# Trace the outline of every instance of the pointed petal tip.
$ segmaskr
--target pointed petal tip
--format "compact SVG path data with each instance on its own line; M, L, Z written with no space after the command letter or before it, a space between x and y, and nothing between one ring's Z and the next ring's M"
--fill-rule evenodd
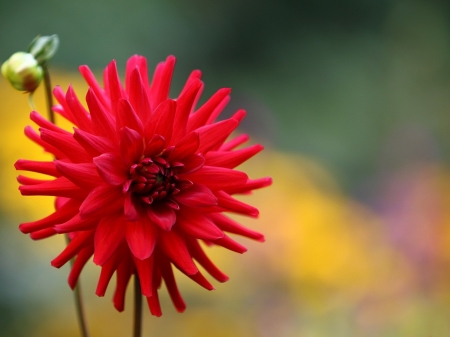
M263 243L267 240L265 239L264 235L262 235L258 238L256 238L256 241Z

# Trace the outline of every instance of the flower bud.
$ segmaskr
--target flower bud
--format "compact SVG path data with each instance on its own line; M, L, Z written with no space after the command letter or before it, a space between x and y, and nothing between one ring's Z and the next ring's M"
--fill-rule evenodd
M59 46L59 39L58 35L54 34L49 36L37 36L30 44L27 50L30 54L32 54L39 64L43 65L49 61L55 54Z
M11 84L14 88L20 91L33 92L39 85L43 76L43 70L32 54L23 52L16 52L6 61L5 61L1 67L1 73Z

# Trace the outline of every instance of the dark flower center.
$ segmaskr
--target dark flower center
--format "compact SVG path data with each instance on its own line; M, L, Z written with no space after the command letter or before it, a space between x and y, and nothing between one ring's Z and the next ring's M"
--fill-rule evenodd
M131 165L129 173L129 177L124 186L124 191L130 191L137 197L147 204L152 204L153 202L160 201L180 192L179 185L181 181L176 174L177 169L181 168L184 165L180 163L171 164L165 159L160 156L151 158L145 156L139 163Z

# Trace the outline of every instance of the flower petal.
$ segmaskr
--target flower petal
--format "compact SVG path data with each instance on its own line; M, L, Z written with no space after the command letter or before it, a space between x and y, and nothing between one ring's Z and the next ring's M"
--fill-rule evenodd
M79 201L74 199L70 199L66 204L56 210L55 212L44 218L36 221L26 223L22 223L19 228L22 233L29 233L46 228L51 227L56 224L61 223L67 221L73 217L77 214L80 203Z
M125 163L128 167L136 163L140 160L143 153L144 145L142 136L136 131L127 127L123 127L125 128L120 129L120 149L121 155Z
M17 171L18 170L24 170L49 175L54 177L58 177L62 175L57 170L55 165L53 161L50 162L46 161L47 162L29 160L19 159L14 165Z
M167 256L181 271L187 275L191 275L196 274L198 270L193 261L187 248L184 240L177 232L173 231L160 231L159 240L159 246L162 250Z
M157 240L157 236L158 232L156 226L145 216L141 216L138 221L134 222L128 222L126 230L126 238L130 249L133 254L137 259L142 260L146 259L151 256L155 247Z
M95 157L108 152L114 152L114 144L108 139L104 137L100 136L93 135L89 133L76 128L74 128L74 133L73 137L84 149L91 157Z
M98 187L91 191L89 195L84 200L80 207L80 216L83 220L83 218L91 217L106 216L113 211L123 208L124 198L120 187L112 186L108 184L105 184Z
M234 168L246 161L264 149L262 145L257 144L252 146L242 149L234 151L209 151L205 156L206 161L206 165L211 166L218 166L228 168Z
M194 259L213 277L220 282L224 282L228 281L229 277L218 269L211 261L204 252L199 243L197 239L193 238L187 238L188 247L189 251Z
M148 259L141 260L133 256L133 260L136 266L136 267L140 282L142 294L147 297L153 296L153 288L154 258L152 254Z
M126 86L127 88L130 102L140 119L144 125L151 114L150 104L145 86L141 77L143 73L137 67L130 71L129 68L133 66L127 61L127 77L128 81ZM146 60L142 57L145 63L145 74L147 74L146 65Z
M216 206L218 203L218 201L214 194L209 189L202 185L198 184L194 184L194 185L186 189L182 189L179 193L171 197L179 203L191 207L195 207Z
M235 130L239 123L234 119L230 119L224 120L211 125L207 125L195 130L199 133L200 145L198 151L200 153L205 154L209 151L219 148L231 133L231 132Z
M89 89L86 97L86 101L90 111L93 126L96 133L97 134L111 140L117 140L116 134L115 119L105 108L100 102L97 96L92 89Z
M168 99L159 104L148 120L145 126L145 138L150 139L156 134L160 134L168 143L172 136L172 131L176 108L176 102L172 100Z
M180 229L185 233L193 237L200 239L213 241L220 238L224 237L225 235L214 223L201 212L199 212L192 210L186 210L178 212L176 226Z
M82 163L78 164L65 162L57 160L55 160L54 163L59 172L71 181L76 185L84 189L91 190L96 187L103 183L103 182L98 173L96 167L93 163Z
M208 166L204 165L201 169L192 173L185 175L180 173L180 177L191 180L196 183L201 184L206 186L212 190L218 190L228 188L240 187L245 184L249 177L243 172L225 168L219 167Z
M176 216L175 211L171 208L162 203L158 203L147 208L147 214L150 220L161 228L166 231L170 231L176 220Z
M55 179L38 184L30 185L23 185L19 187L19 189L22 195L36 195L55 196L71 198L83 198L86 196L87 192L74 184L70 180L65 177L59 177Z
M126 222L123 216L116 214L105 216L101 219L95 231L94 246L95 247L94 254L94 263L98 265L104 265L116 250L119 245L123 242L125 238Z
M116 119L116 130L118 131L123 128L127 127L141 134L143 133L143 124L128 100L124 99L120 99L118 102L117 114Z
M222 101L226 99L229 94L230 94L231 90L230 88L222 88L217 91L214 95L199 108L195 113L191 114L188 123L188 129L187 127L188 132L192 131L206 124L209 118L213 113L215 109L219 106Z
M123 162L122 158L115 154L111 153L106 153L94 158L93 161L97 167L98 172L104 181L111 185L118 186L122 184L126 181L128 177L127 166Z
M172 142L174 144L181 140L186 134L188 120L192 110L194 109L195 104L199 97L203 87L203 85L199 78L194 78L191 82L186 83L187 88L185 87L177 100L177 105L173 129Z

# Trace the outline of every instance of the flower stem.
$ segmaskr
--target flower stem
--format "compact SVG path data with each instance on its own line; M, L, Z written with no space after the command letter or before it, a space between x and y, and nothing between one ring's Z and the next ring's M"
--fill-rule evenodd
M55 117L54 113L52 109L53 103L53 98L51 85L50 74L46 65L43 65L42 68L43 68L44 76L44 81L46 97L48 116L51 123L55 124Z
M134 316L133 333L133 337L141 337L142 323L142 295L141 291L140 282L138 275L136 274L134 278Z
M78 283L73 290L74 296L74 301L82 337L89 337L86 320L85 318L79 282ZM50 74L46 65L45 64L42 66L44 74L44 82L48 115L48 116L51 123L55 124L55 117L54 113L52 109L53 103L53 98L51 86ZM66 243L69 244L70 240L69 235L65 233ZM72 268L74 259L69 260Z
M80 327L82 337L89 337L86 320L85 318L83 306L79 281L78 281L73 291L75 307L79 323L79 329ZM65 234L66 242L68 244L70 243L70 239L68 235L69 234ZM74 259L71 259L70 262L71 268L73 267Z

